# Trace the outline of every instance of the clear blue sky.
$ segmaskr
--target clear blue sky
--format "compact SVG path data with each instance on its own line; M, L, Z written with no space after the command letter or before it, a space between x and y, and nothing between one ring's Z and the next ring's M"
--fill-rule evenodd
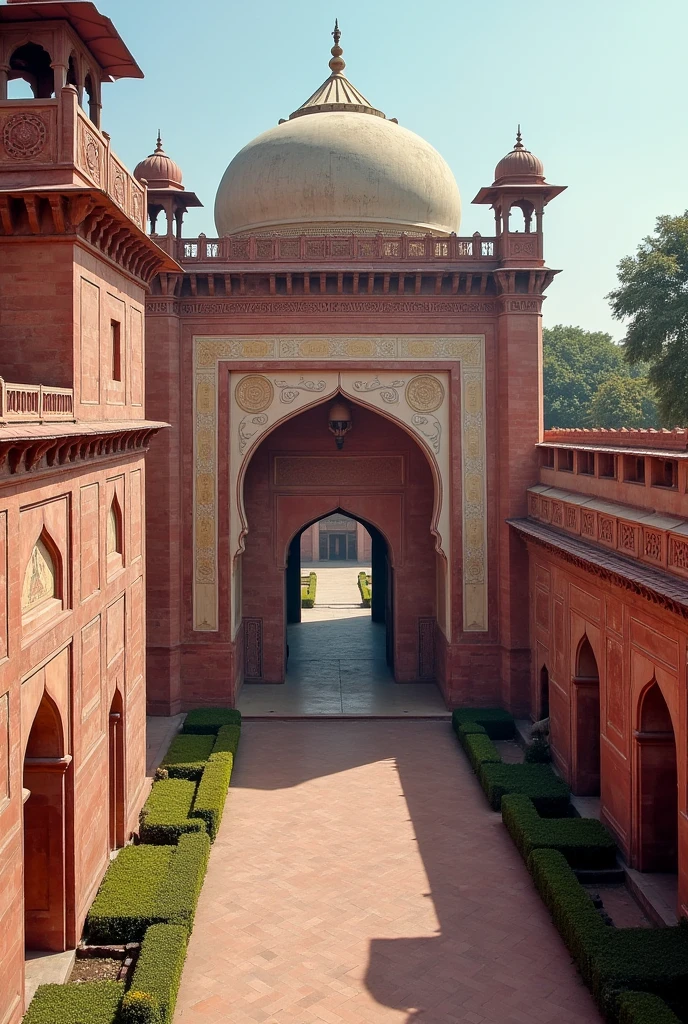
M98 7L111 17L146 75L145 81L121 81L104 88L103 126L112 136L114 148L130 167L151 151L160 125L166 150L183 168L185 185L198 193L206 208L187 214L187 233L215 233L212 213L215 192L226 165L242 146L296 108L327 76L332 23L339 15L348 76L370 101L428 140L443 154L455 173L465 206L461 234L493 233L492 212L469 204L480 186L491 183L495 164L513 144L516 124L521 121L525 144L544 161L547 179L569 189L549 206L545 220L547 263L564 271L550 287L545 307L545 324L570 323L622 337L624 329L611 318L604 296L615 284L617 261L650 232L659 213L677 214L688 207L688 142L686 137L688 4L685 0L492 0L491 4L439 0L421 4L407 0L349 0L345 5L313 0L241 2L234 0L99 0Z

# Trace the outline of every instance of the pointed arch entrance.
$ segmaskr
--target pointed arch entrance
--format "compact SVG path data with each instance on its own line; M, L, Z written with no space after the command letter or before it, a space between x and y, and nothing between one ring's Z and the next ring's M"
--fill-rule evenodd
M638 866L641 871L676 872L678 868L678 793L676 745L673 725L669 709L657 681L653 680L640 697L638 727L635 735L637 771Z
M572 789L575 794L583 796L598 796L600 792L600 684L597 660L587 634L580 641L576 655L575 672L572 682L572 692L573 712L572 719L574 734L573 741L574 759L573 766Z
M240 572L244 629L244 676L248 681L284 683L285 669L288 586L285 582L290 546L307 526L339 510L362 523L381 539L377 547L378 573L384 559L388 583L385 613L376 605L376 615L386 617L390 659L396 682L428 681L434 677L434 638L438 609L438 558L433 530L435 483L426 455L418 443L396 423L365 406L353 406L353 428L340 452L327 428L327 403L310 407L281 424L258 445L245 472L243 495L247 528Z
M44 693L32 724L25 752L23 779L24 817L24 879L25 943L27 949L61 951L66 948L67 917L66 894L66 834L67 826L65 777L71 760L65 753L65 737L59 709L48 694Z

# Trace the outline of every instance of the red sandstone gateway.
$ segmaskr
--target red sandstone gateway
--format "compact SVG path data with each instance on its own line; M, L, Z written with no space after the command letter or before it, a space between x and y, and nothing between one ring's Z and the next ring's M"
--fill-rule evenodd
M130 175L99 128L101 81L142 74L111 24L89 3L31 2L0 6L0 588L0 1021L16 1024L24 1009L24 947L57 950L73 947L112 850L130 839L144 796L145 712L168 716L198 705L234 705L243 685L284 684L288 611L299 603L298 555L331 516L372 537L373 613L384 623L388 664L396 682L436 683L448 705L499 705L527 718L550 717L555 763L577 793L599 798L601 814L631 866L678 874L678 908L688 914L686 691L688 526L684 516L688 451L683 434L542 434L541 304L555 272L543 263L543 208L563 190L546 182L542 163L518 141L474 200L494 211L494 235L459 235L461 207L456 181L440 153L371 104L347 79L337 30L327 81L284 121L247 144L228 166L215 200L216 237L183 237L183 214L199 201L161 144ZM7 79L29 81L34 99L7 100Z

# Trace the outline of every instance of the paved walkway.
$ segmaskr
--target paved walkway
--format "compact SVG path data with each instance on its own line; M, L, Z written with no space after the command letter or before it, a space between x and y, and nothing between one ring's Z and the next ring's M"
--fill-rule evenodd
M408 1024L470 1024L600 1024L600 1018L497 815L490 811L446 723L431 721L368 721L246 722L228 802L197 911L175 1016L175 1024Z
M417 717L449 716L439 689L432 683L396 683L386 663L384 625L372 622L370 609L362 608L357 583L357 573L366 567L345 564L337 568L318 569L316 605L313 609L302 609L302 622L288 627L289 656L287 677L285 684L246 684L240 693L238 705L244 717L362 716Z

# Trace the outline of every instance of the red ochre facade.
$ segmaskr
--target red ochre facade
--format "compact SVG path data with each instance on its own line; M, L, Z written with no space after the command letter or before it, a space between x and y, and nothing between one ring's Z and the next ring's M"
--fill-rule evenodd
M150 439L162 425L145 419L144 370L145 297L154 274L175 264L145 233L146 191L119 162L99 126L101 81L138 71L111 25L88 4L66 4L42 19L39 4L5 6L0 13L0 569L0 1022L16 1024L24 1014L24 948L59 952L74 947L113 850L129 841L146 794L145 577L145 453ZM35 99L6 100L6 79L18 76L20 63L38 94Z
M544 265L542 209L561 192L519 141L475 200L493 207L495 236L348 224L183 238L183 213L200 201L182 185L180 169L159 148L139 166L140 182L123 167L99 127L101 81L141 73L108 20L84 4L63 4L55 22L35 3L0 9L0 566L0 1023L17 1024L23 1011L24 944L57 951L74 945L112 850L130 839L145 795L145 712L166 716L203 704L235 705L242 686L284 682L286 658L286 567L290 546L313 522L336 511L369 527L384 548L389 659L397 682L435 681L449 705L499 705L532 720L550 715L554 763L580 796L600 794L601 812L631 867L679 872L679 910L688 914L686 623L688 615L688 525L684 520L688 448L682 432L542 432L542 301L555 273ZM29 39L52 56L34 80L35 100L5 100L5 79L18 76L15 52ZM352 426L338 451L327 422L333 401L348 404ZM357 116L382 116L357 93ZM297 119L319 117L316 93Z

